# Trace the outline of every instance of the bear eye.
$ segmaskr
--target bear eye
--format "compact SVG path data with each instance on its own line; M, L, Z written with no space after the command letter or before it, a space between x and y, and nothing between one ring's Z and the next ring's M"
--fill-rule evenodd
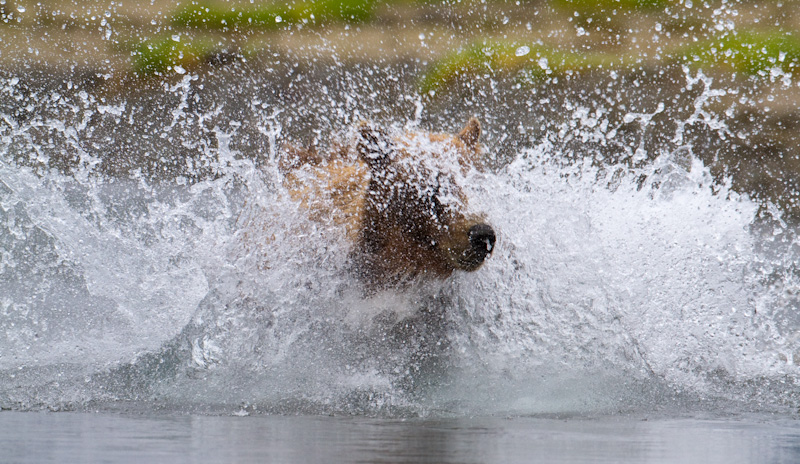
M436 211L437 216L442 215L440 214L444 212L444 206L441 201L439 197L439 189L437 188L434 192L431 199L434 209L435 213Z
M432 190L429 200L431 205L432 211L434 215L437 219L442 217L445 212L445 207L440 198L441 192L441 185L437 177L437 181Z

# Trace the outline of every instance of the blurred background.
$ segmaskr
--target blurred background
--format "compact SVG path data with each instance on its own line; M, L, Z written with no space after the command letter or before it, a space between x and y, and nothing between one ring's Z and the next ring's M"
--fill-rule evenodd
M189 77L198 93L211 87L236 87L235 79L268 82L287 115L298 108L280 137L320 140L322 134L368 111L375 118L390 121L410 119L414 109L391 110L400 101L419 99L421 123L448 130L473 113L492 123L487 137L501 164L519 150L564 129L580 106L589 115L602 113L614 131L606 140L623 140L631 121L637 126L617 151L603 142L557 137L570 157L651 158L666 146L673 151L686 143L720 177L731 176L737 190L770 199L792 215L797 210L799 125L797 72L800 68L800 5L797 1L599 0L419 0L227 1L46 1L0 0L0 69L7 78L20 80L1 102L23 119L41 107L30 103L37 89L83 90L106 101L124 101L144 89L157 89ZM337 105L344 116L322 122L305 101L339 86L337 101L347 100L347 94L373 100L372 108L359 110ZM698 109L690 80L700 74L717 89ZM355 71L363 82L357 90L340 77ZM380 104L366 87L389 96ZM264 142L247 142L262 152ZM649 114L643 131L639 115ZM127 170L119 161L110 170ZM590 147L602 143L599 156Z
M800 42L795 34L800 18L797 1L734 2L679 0L556 0L546 1L524 0L339 0L275 2L239 1L44 1L2 0L2 58L4 66L50 66L56 69L106 74L169 75L178 66L185 70L224 62L226 57L281 52L316 55L318 47L337 49L338 59L358 61L423 60L432 66L423 83L426 91L444 86L458 69L479 73L525 71L531 74L562 74L594 68L660 67L677 61L715 71L767 77L774 69L792 73L800 56Z

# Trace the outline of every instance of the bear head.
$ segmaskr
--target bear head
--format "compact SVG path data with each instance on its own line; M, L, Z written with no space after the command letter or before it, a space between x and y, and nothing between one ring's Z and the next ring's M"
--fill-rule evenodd
M480 154L479 140L481 128L477 119L472 118L459 134L408 133L393 138L382 130L366 123L359 125L356 147L359 157L369 166L369 182L365 193L361 221L353 258L356 270L362 280L374 288L400 285L425 277L446 278L456 270L476 271L492 252L496 241L495 232L482 215L470 212L467 198L459 182L477 161Z

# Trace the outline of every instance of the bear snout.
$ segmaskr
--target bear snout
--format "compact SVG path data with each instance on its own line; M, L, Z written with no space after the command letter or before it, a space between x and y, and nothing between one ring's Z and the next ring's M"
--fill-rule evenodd
M470 243L471 249L469 254L470 260L475 267L479 266L485 259L492 252L496 242L496 235L492 227L487 224L478 224L471 227L468 232L468 238Z

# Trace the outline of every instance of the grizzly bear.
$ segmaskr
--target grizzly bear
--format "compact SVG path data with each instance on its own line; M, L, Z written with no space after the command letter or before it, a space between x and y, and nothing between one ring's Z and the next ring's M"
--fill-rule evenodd
M476 271L492 252L496 241L496 233L482 215L470 212L467 199L459 182L478 161L481 154L479 142L481 126L473 117L457 135L422 132L408 132L393 137L383 130L367 123L360 124L349 142L334 145L327 157L320 156L315 149L289 148L281 164L285 185L292 198L299 202L314 220L336 224L348 235L352 244L351 270L369 291L405 286L416 281L447 278L456 270Z

